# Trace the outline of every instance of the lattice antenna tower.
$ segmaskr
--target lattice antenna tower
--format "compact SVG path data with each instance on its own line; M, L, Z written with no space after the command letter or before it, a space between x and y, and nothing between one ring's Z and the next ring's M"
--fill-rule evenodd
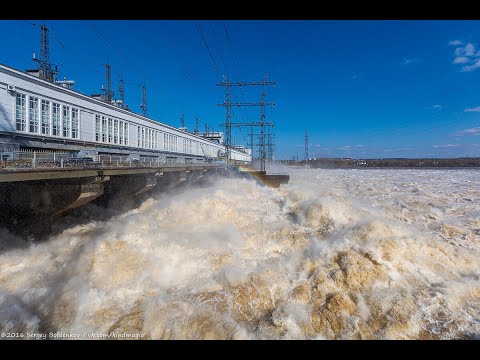
M35 26L39 27L41 31L40 36L40 59L37 58L35 53L33 53L33 61L37 62L39 66L38 68L39 72L39 77L43 79L51 82L55 82L55 76L57 73L57 66L50 63L49 38L49 30L46 26L45 20L43 25L33 24Z
M146 84L143 84L142 87L142 102L140 106L140 107L142 111L142 115L146 117L147 115L147 93Z
M105 82L105 87L103 88L105 101L110 105L113 99L113 92L111 82L111 65L107 63L108 64L102 64L105 66L106 70L105 78L106 84Z

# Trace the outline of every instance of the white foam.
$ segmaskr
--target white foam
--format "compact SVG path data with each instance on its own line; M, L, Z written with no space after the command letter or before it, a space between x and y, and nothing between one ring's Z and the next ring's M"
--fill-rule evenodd
M291 182L276 191L245 179L217 179L210 187L186 189L176 194L164 194L147 200L138 208L105 220L100 208L90 205L81 210L87 222L72 227L68 218L63 220L64 231L43 243L30 244L0 228L0 331L13 331L17 329L89 332L140 331L148 338L428 338L466 338L479 335L480 272L478 261L480 246L480 172L473 170L321 170L289 168Z

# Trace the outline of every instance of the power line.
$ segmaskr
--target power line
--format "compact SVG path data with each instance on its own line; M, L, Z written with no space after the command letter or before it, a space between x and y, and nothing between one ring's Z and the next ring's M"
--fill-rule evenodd
M233 66L234 71L236 78L239 78L239 74L238 70L237 63L235 60L234 54L233 54L231 38L230 37L229 32L225 23L224 21L223 26L224 24L225 36L227 41L227 45L229 50L230 56L232 60ZM247 107L246 109L245 107L240 109L244 111L242 112L244 113L247 120L249 119ZM242 101L245 101L245 96L244 94L243 87L240 87L241 97L242 95Z
M100 38L113 50L122 58L127 62L140 73L137 73L143 78L147 78L146 74L144 73L142 69L132 62L127 58L121 49L120 51L117 47L113 46L111 42L103 35L99 32L93 24L89 23L88 24L95 34Z
M221 80L223 77L221 73L218 68L217 64L210 49L206 40L204 32L202 29L201 25L197 20L193 20L194 24L195 24L201 38L203 44L206 48L210 57L214 69L217 73Z
M222 54L220 43L218 38L216 35L215 27L214 29L211 25L210 27L211 31L213 34L213 38L215 39L217 46L217 53L219 54L221 62L223 66L224 70L224 74L226 75L226 79L229 79L230 77L228 73L228 70Z
M265 171L265 163L267 155L265 139L265 128L268 126L273 126L273 123L266 123L265 106L274 105L274 103L266 102L266 94L265 85L275 85L275 81L269 81L266 76L263 81L237 82L232 82L224 81L216 85L219 86L223 86L226 90L226 99L223 104L217 104L220 106L225 106L226 112L226 121L224 125L226 129L225 145L227 154L228 161L230 158L232 143L231 130L232 126L260 126L259 152L260 164L260 171ZM231 123L231 106L260 106L260 122L256 123ZM247 103L231 102L231 86L261 86L261 97L260 102L249 102Z
M185 57L181 52L177 46L178 42L172 40L172 37L166 36L165 37L171 46L172 50L173 48L173 53L178 57L179 63L183 63L184 71L183 71L186 78L190 79L191 80L195 80L196 78L196 74L192 71L192 67ZM159 31L165 34L167 33L165 32L160 26Z

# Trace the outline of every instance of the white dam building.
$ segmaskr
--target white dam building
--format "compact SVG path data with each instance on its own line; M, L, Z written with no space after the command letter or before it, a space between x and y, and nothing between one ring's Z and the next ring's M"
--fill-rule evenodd
M70 152L97 157L102 154L113 154L124 157L159 160L163 162L196 162L220 158L226 154L224 145L151 119L43 79L28 73L0 64L0 153L9 155L21 149L40 149ZM251 162L251 150L231 148L231 160L242 162Z

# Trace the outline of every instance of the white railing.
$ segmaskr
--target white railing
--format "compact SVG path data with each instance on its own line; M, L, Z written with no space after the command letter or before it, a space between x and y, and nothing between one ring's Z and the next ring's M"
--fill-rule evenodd
M200 165L212 165L207 162L194 161L188 162L172 161L171 159L142 157L139 159L128 159L127 155L122 156L118 155L99 155L97 159L86 157L77 157L76 154L68 153L56 153L41 151L12 151L10 152L0 152L0 169L21 169L66 168L95 168L128 167L180 167Z

